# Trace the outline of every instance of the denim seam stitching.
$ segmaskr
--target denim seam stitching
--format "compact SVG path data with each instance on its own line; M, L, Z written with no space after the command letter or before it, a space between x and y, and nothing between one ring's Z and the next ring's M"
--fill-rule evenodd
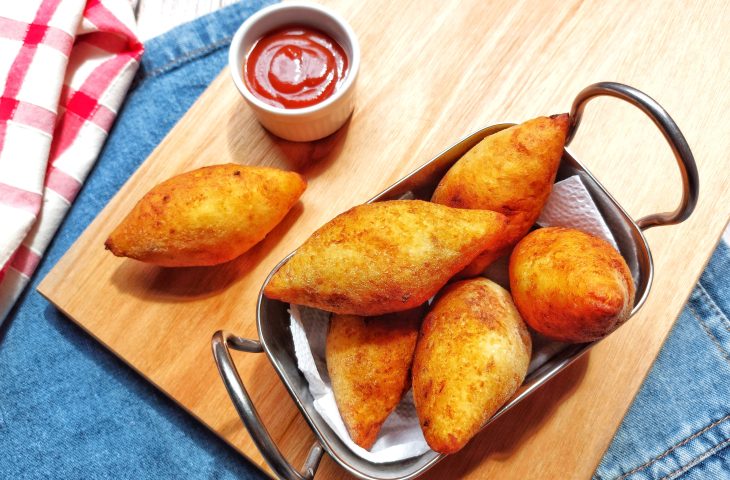
M730 332L730 321L725 314L719 307L714 300L709 294L704 287L701 282L698 282L699 292L708 302L710 307L716 315L720 316L723 324L726 324L726 329Z
M718 349L720 353L730 365L730 356L718 339L714 335L711 330L704 322L694 309L694 308L690 306L689 310L695 318L699 323L701 327L705 332Z
M138 85L147 80L155 77L187 62L193 59L193 57L202 56L208 53L218 50L222 47L231 42L233 36L231 35L223 38L215 42L191 51L182 56L175 59L153 70L147 74L142 76L138 83Z
M661 454L649 460L643 464L620 476L615 480L624 480L629 476L642 470L662 459L678 448L679 448L727 420L730 419L730 414L727 415L698 431L666 450Z
M676 478L675 475L677 476L682 475L699 464L722 450L730 444L730 438L729 438L713 447L702 454L697 456L684 466L680 467L664 476L658 480L668 480L671 478Z

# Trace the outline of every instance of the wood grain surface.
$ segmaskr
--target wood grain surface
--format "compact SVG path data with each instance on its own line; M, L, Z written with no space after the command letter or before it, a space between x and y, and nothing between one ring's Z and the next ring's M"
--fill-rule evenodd
M295 144L273 138L260 128L224 71L49 274L38 289L71 318L205 424L266 470L265 464L236 415L217 374L210 350L211 334L221 328L256 339L255 304L259 288L270 269L320 225L345 209L364 201L463 136L485 125L566 111L580 89L597 81L615 80L635 86L657 99L680 125L695 154L701 177L701 196L694 216L679 226L650 229L647 234L656 266L654 286L643 311L589 354L473 440L471 444L427 473L426 478L587 478L593 472L730 217L730 129L726 120L730 105L727 73L730 69L730 14L726 1L492 1L330 1L326 2L350 21L360 39L363 57L356 110L350 122L335 136L315 143ZM268 165L297 170L310 182L301 202L265 240L241 258L219 267L166 270L115 257L103 250L103 240L142 195L157 182L195 167L223 162ZM613 98L591 101L572 149L634 218L674 208L680 196L680 177L670 151L650 121L629 105ZM302 463L313 436L264 355L237 353L234 359L262 417L284 454L297 466ZM332 479L346 476L333 461L325 457L316 478Z

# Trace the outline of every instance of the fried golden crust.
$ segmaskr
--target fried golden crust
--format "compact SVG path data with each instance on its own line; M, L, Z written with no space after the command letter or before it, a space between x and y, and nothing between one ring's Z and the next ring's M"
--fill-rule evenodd
M410 370L420 324L426 308L417 309L375 317L333 314L331 320L326 342L326 355L327 365L337 406L350 436L357 445L369 450L375 442L381 427L390 413L396 408L405 392L410 388Z
M433 202L459 208L471 208L491 210L504 214L508 219L504 243L488 249L463 271L462 276L476 276L496 259L509 253L511 249L530 229L538 217L551 191L561 159L569 121L568 113L549 117L540 117L501 131L487 137L465 154L443 177L432 196Z
M429 446L437 452L448 454L458 451L478 432L487 421L514 393L524 380L530 360L532 343L529 333L508 292L493 282L484 278L474 278L449 285L434 302L422 325L415 353L413 367L413 389L415 404L422 430Z
M603 240L578 230L555 227L537 229L525 237L515 248L510 259L510 286L516 304L525 321L536 331L554 340L579 343L596 340L610 333L627 320L634 305L635 287L629 268L620 254L609 244Z
M422 304L436 293L449 279L489 246L500 240L506 217L492 211L456 209L418 200L395 200L358 206L338 216L316 231L272 277L264 291L267 297L291 303L310 306L335 313L372 316L410 309Z
M156 186L145 195L110 235L104 245L115 254L163 266L207 266L229 261L242 254L264 238L284 217L305 190L306 182L299 174L271 168L227 164L202 168L173 177Z

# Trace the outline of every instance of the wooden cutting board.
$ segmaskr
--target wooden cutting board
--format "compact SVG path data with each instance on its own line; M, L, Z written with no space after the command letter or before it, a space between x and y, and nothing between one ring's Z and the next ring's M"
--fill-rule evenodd
M730 69L729 14L724 0L691 2L635 1L387 1L350 2L333 0L327 3L349 20L360 38L363 56L356 111L348 125L334 137L308 144L294 144L271 137L260 128L224 70L43 281L38 289L73 320L234 447L268 471L232 407L214 367L209 338L218 328L256 339L255 303L261 283L273 266L320 225L345 209L364 201L468 133L486 125L567 111L574 96L586 85L607 79L630 84L650 94L670 112L683 130L695 153L701 177L701 197L693 217L682 225L652 229L647 234L657 269L652 293L640 314L571 368L425 476L431 478L587 478L595 468L728 221L730 205L730 132L727 121L730 102L727 73ZM219 267L166 270L111 256L102 245L111 230L150 187L171 176L199 166L227 162L268 165L300 171L310 183L299 204L263 242L239 259ZM680 196L680 177L670 151L650 121L632 107L612 98L592 101L572 149L634 217L674 208ZM236 353L235 361L269 430L287 457L300 466L313 437L264 355ZM341 478L345 473L326 457L317 478Z

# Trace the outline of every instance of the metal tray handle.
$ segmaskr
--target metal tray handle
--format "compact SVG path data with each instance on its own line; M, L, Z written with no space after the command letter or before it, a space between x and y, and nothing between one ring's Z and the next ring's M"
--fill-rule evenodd
M323 448L319 442L315 441L310 450L301 472L297 471L283 456L263 424L240 377L230 354L229 347L241 351L255 353L263 353L263 348L258 341L242 338L222 330L216 332L212 339L212 348L215 361L226 388L240 417L260 452L268 464L279 478L287 480L309 480L313 478L324 452Z
M632 87L623 84L612 82L601 82L589 86L582 90L575 99L570 112L571 123L566 141L566 146L572 141L579 126L585 106L589 100L595 97L604 95L621 99L637 107L649 117L659 129L671 147L680 169L683 185L683 192L680 204L674 212L668 212L649 215L638 220L636 223L642 231L655 226L670 225L680 223L689 217L695 208L699 193L699 179L695 160L687 142L677 125L667 112L653 99L644 93Z

